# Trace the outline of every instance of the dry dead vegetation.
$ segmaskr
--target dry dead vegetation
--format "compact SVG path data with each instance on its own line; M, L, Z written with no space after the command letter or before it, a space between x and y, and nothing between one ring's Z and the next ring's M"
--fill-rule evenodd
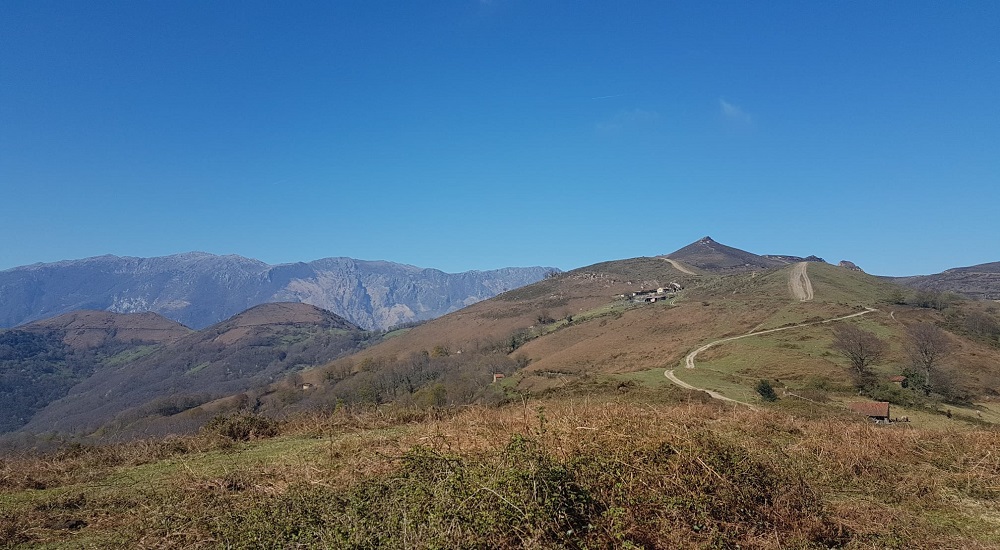
M186 548L190 547L473 548L686 548L992 548L1000 538L1000 432L983 430L937 431L873 425L852 417L810 418L807 410L750 411L703 403L676 389L659 396L648 390L633 389L627 393L445 411L367 410L298 417L281 424L246 416L221 421L195 437L102 448L74 448L46 458L5 459L0 466L0 539L8 546Z

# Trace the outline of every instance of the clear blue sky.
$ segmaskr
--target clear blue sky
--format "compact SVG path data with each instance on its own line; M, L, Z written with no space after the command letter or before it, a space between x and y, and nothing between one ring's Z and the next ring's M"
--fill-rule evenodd
M573 268L604 260L670 252L704 236L757 253L816 254L834 262L848 258L872 273L896 275L928 273L1000 259L1000 1L565 2L517 0L270 2L1 0L0 22L0 268L104 254L152 256L195 250L252 257L275 263L339 256L389 260L453 271L528 264Z

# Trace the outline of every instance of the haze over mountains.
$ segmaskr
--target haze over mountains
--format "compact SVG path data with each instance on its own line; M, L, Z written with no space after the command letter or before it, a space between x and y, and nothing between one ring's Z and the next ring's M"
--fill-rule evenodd
M106 256L19 267L0 271L0 327L11 327L77 310L101 310L125 313L152 311L197 330L257 305L270 302L302 302L329 310L365 329L384 329L402 323L430 319L501 293L539 280L557 269L545 267L506 268L453 274L384 261L365 261L348 258L328 258L305 263L270 265L257 260L234 255L223 256L195 252L162 257L146 258Z

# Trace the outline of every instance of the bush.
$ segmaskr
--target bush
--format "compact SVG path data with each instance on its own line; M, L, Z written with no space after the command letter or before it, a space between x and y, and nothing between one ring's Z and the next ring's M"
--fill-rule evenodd
M766 379L761 379L756 386L756 391L765 401L772 402L777 401L778 398L771 384Z
M545 325L555 323L556 319L552 317L548 311L546 309L537 315L536 320L538 324Z
M599 517L601 510L584 487L576 481L573 469L545 452L536 441L515 435L500 455L478 460L447 454L419 445L404 452L399 469L392 476L370 478L345 491L311 484L292 485L288 491L257 503L248 509L231 509L211 526L212 536L226 547L271 547L402 548L412 544L418 547L441 548L464 547L468 548L575 547L574 543L587 535L592 521Z
M279 433L280 422L260 415L242 413L234 415L215 417L202 428L202 433L214 433L235 441L246 441L273 437Z
M418 445L404 452L393 472L370 477L346 488L305 482L292 485L285 491L259 495L250 506L231 507L205 518L210 538L228 547L445 548L557 548L674 547L683 541L709 547L734 548L779 531L790 536L791 546L841 546L850 540L850 532L826 519L827 512L820 496L785 459L771 460L713 434L701 434L689 440L662 441L638 446L625 453L610 447L590 453L566 455L547 446L543 437L516 435L495 451L472 457Z

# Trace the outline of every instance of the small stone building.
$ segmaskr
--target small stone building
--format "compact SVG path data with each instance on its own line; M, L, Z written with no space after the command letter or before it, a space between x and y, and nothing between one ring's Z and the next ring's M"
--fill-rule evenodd
M867 416L877 423L890 423L890 411L889 402L856 402L849 405L851 410L859 414Z

